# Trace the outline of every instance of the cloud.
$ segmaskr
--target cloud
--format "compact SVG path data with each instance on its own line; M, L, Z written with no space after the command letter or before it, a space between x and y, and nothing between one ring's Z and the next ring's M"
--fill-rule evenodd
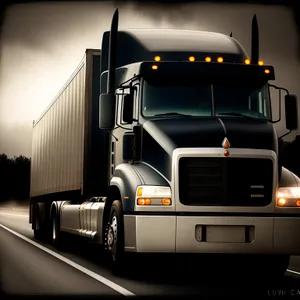
M228 34L232 31L235 38L240 41L248 53L250 52L250 35L252 14L257 13L260 29L261 45L261 58L268 64L274 65L276 72L276 83L287 88L300 97L299 76L300 63L297 59L297 44L296 40L297 32L294 23L292 13L289 9L276 6L238 5L218 4L213 5L205 3L173 5L166 6L155 4L80 2L71 3L63 2L54 3L34 3L13 5L7 12L2 34L0 70L0 119L2 125L0 133L0 152L9 151L8 154L20 152L30 154L31 144L30 134L32 125L32 120L37 119L66 81L82 58L86 48L100 48L103 31L109 30L112 14L117 6L120 10L120 28L145 28L164 27L215 31ZM284 133L284 123L280 122L276 127L280 133ZM278 102L275 98L273 102L275 115L278 110Z
M0 153L6 153L10 157L22 155L29 157L31 157L32 130L32 124L22 122L21 124L15 124L11 126L4 124L0 121Z

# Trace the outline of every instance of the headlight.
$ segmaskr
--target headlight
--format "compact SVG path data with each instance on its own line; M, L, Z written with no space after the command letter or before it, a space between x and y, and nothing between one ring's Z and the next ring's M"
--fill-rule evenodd
M171 197L171 191L170 187L162 186L139 186L137 189L136 193L136 197L137 205L161 205L168 206L172 204Z
M300 187L282 187L278 189L277 196L277 206L284 207L300 207Z

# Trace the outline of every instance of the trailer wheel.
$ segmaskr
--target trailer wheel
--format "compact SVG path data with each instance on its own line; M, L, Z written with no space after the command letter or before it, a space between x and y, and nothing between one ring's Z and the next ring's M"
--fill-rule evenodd
M43 239L44 235L43 237L43 232L40 230L34 229L34 237L36 240L40 240Z
M121 205L121 201L115 200L112 204L109 217L108 222L105 229L105 247L110 257L110 260L112 264L112 269L114 273L119 273L123 270L124 254L124 226L122 210Z
M39 207L37 203L34 203L33 206L33 212L34 210L33 217L33 225L34 229L33 230L34 238L37 240L42 240L44 237L44 232L42 230L35 228L37 227L37 223L40 224L39 211Z
M59 215L55 210L52 214L51 220L52 230L51 234L52 238L52 242L55 247L59 250L62 250L63 248L63 242L62 235L60 229L60 222Z

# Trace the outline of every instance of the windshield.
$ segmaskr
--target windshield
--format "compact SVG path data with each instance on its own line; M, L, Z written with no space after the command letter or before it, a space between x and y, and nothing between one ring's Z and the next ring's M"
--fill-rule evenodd
M214 104L215 115L221 115L246 116L259 119L271 120L271 111L268 84L264 83L263 84L253 83L242 83L228 82L202 85L183 82L169 82L164 84L157 82L148 82L144 80L143 90L142 113L144 117L152 117L166 114L167 115L209 116L213 115L212 110L212 104Z

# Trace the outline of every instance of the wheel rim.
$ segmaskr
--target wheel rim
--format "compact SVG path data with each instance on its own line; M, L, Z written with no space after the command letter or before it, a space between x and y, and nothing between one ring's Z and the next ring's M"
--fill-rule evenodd
M53 241L57 240L56 239L56 225L55 218L53 218L52 226L53 224L52 229L53 227L52 233Z
M113 217L110 224L108 224L107 231L107 249L112 255L114 259L116 251L117 245L117 241L118 227L117 220L116 216L113 216Z

